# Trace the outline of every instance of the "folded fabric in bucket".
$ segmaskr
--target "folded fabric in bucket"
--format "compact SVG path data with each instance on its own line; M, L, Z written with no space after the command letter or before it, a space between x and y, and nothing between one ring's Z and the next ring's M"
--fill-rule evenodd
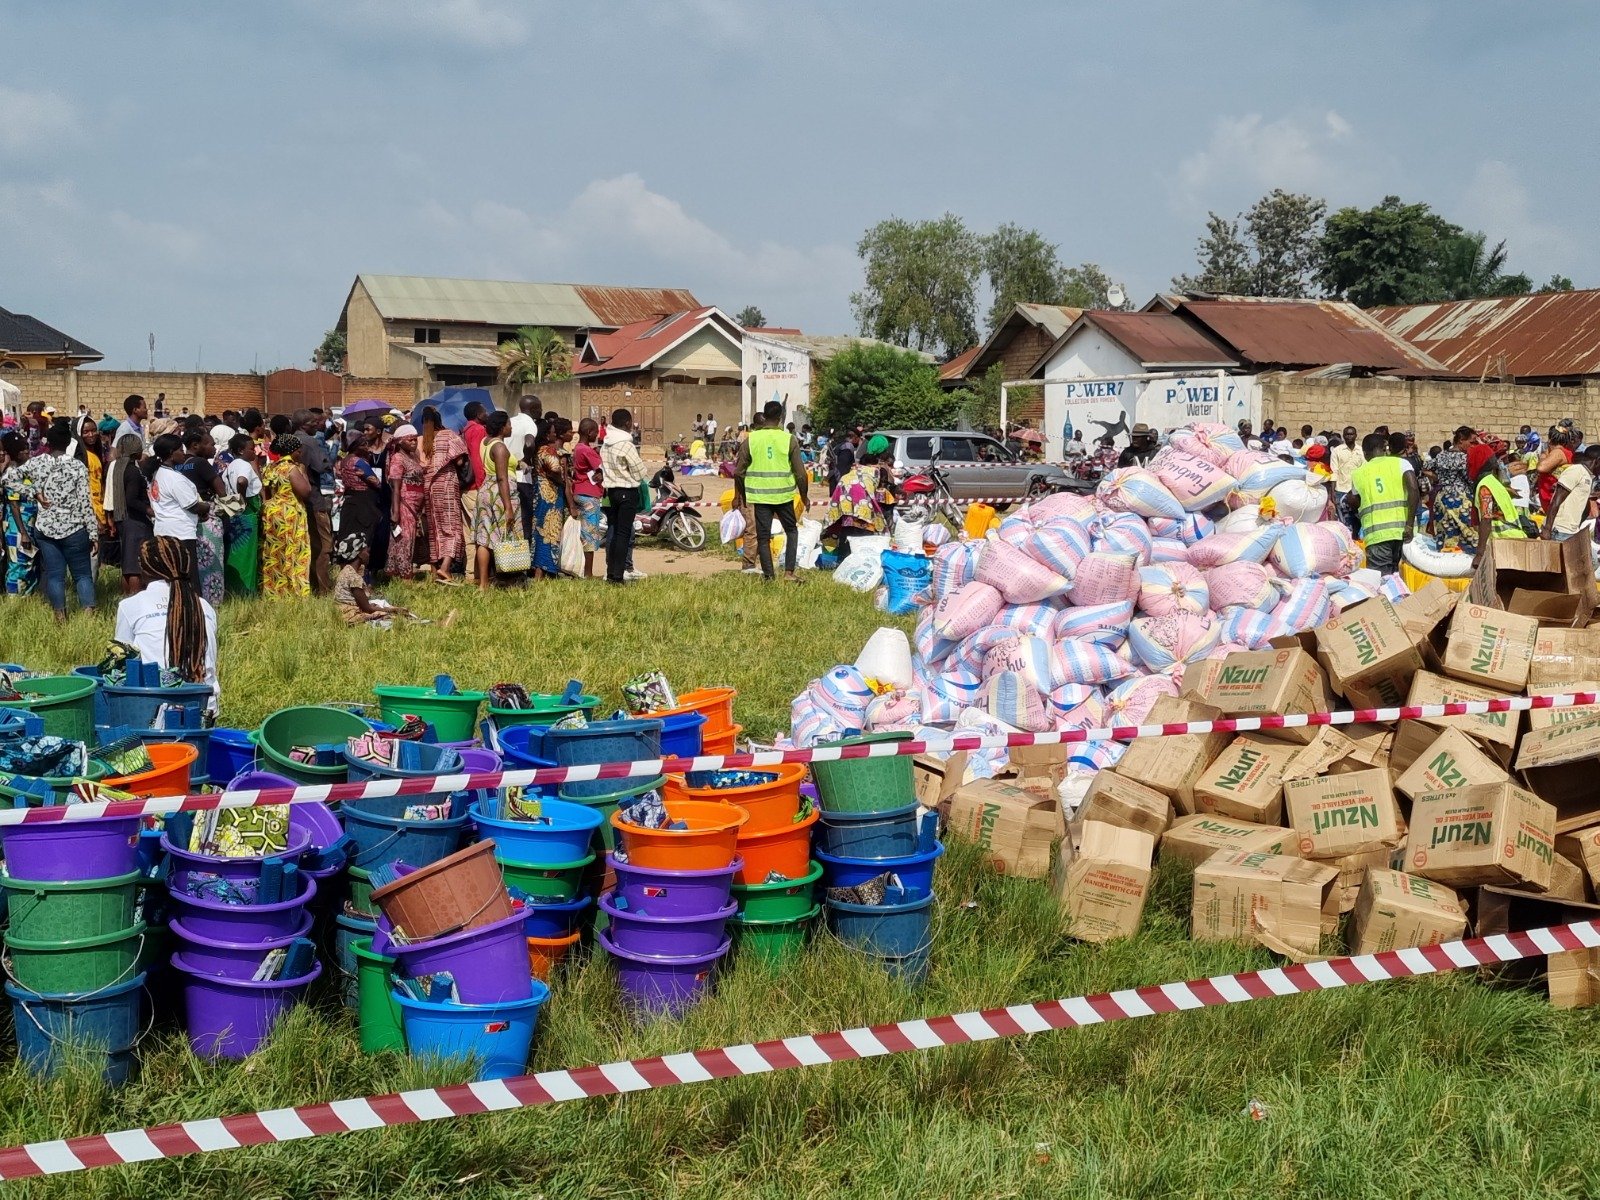
M69 776L83 773L87 763L87 748L83 742L66 740L53 734L33 737L19 736L0 739L0 773L34 776Z
M670 828L669 819L661 796L658 791L652 789L641 794L625 807L620 809L621 819L629 824L646 829Z
M650 713L677 706L677 700L675 694L664 672L656 669L638 674L623 685L622 692L628 708L635 714Z
M153 763L145 745L130 735L116 740L99 748L96 755L110 768L113 775L122 777L144 773L152 769Z
M188 896L233 906L255 905L258 900L259 890L257 881L248 879L238 880L228 879L211 872L189 871L183 874L180 891Z
M826 898L832 901L874 907L883 904L891 886L898 889L902 886L898 875L891 872L885 872L860 884L847 887L831 887L826 890Z
M589 723L585 715L580 711L575 711L562 718L551 725L551 730L560 730L585 728Z
M426 821L445 820L451 818L451 805L447 804L418 804L408 805L403 811L401 818L412 821Z
M532 708L529 692L519 683L494 683L487 689L488 703L491 708L520 711Z
M268 806L208 811L197 815L190 836L189 849L195 852L227 857L264 857L282 852L287 848L291 808L286 805Z

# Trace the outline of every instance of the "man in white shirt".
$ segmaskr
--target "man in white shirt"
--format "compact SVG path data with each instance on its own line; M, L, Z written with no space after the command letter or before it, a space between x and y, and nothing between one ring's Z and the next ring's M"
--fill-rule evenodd
M524 457L526 439L537 441L538 423L541 416L540 398L536 395L521 397L518 406L519 411L511 418L506 444L511 460L511 467L516 471ZM533 517L537 498L537 481L533 479L522 479L522 472L518 470L516 483L520 504L524 536L531 542Z
M1557 477L1557 485L1552 498L1551 511L1554 515L1547 519L1541 532L1541 539L1563 541L1575 534L1588 518L1589 503L1594 484L1596 472L1600 470L1600 446L1586 448L1582 456L1561 470Z
M1333 475L1335 498L1335 510L1351 528L1353 533L1358 532L1355 518L1346 507L1345 497L1353 488L1352 478L1354 471L1366 462L1366 457L1357 442L1357 432L1354 426L1346 426L1342 433L1342 442L1333 447L1329 459L1329 467Z
M718 424L714 414L708 414L705 423L705 439L707 446L708 457L715 458L716 454L715 450Z
M633 418L628 409L617 409L612 414L600 451L604 486L608 502L610 532L606 549L607 581L618 586L626 582L626 567L634 536L634 519L639 509L639 485L645 480L645 467L632 441Z

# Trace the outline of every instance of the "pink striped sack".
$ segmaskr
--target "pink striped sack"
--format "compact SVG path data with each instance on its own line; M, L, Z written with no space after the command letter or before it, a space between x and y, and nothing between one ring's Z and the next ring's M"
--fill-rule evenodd
M1128 749L1127 743L1112 741L1099 741L1071 746L1070 758L1075 761L1088 764L1098 770L1107 770L1117 765Z
M934 550L946 544L951 541L951 532L944 524L937 522L931 522L925 526L922 536L923 551L931 556Z
M991 716L1015 728L1030 732L1041 732L1051 728L1052 723L1040 694L1020 673L1004 672L990 679L986 687L986 707Z
M1165 517L1180 518L1185 509L1153 473L1141 467L1128 467L1112 470L1102 479L1095 493L1108 510L1131 513L1143 517Z
M1149 531L1156 539L1177 539L1187 546L1193 544L1209 534L1217 527L1217 523L1202 513L1188 513L1183 519L1153 518L1145 522Z
M1271 637L1278 637L1298 633L1324 624L1332 617L1333 598L1331 589L1326 581L1318 579L1306 579L1280 585L1284 591L1284 597L1272 614Z
M1203 570L1234 562L1262 563L1266 561L1285 526L1270 523L1250 532L1216 533L1196 543L1189 548L1189 562Z
M974 581L942 596L933 609L932 628L934 633L947 640L957 641L990 624L1004 606L1005 602L999 591L986 582Z
M1214 422L1195 422L1188 427L1203 445L1227 455L1245 448L1244 443L1235 430L1222 423Z
M1085 729L1102 727L1105 723L1106 702L1099 690L1091 690L1080 699L1076 698L1084 690L1074 685L1068 685L1052 692L1049 697L1049 710L1057 730Z
M1246 496L1258 500L1277 485L1292 480L1304 480L1306 475L1305 468L1275 455L1258 452L1245 451L1245 455L1257 455L1256 461L1247 465L1241 457L1235 456L1229 460L1229 468L1238 479L1235 495Z
M1150 468L1164 488L1176 499L1185 511L1194 512L1207 508L1223 500L1235 485L1235 479L1227 471L1201 456L1176 450L1170 446L1155 457Z
M817 706L841 728L863 728L866 708L874 695L860 671L854 665L838 665L813 683L810 690Z
M985 543L981 541L955 541L940 547L931 557L931 571L933 594L936 598L945 596L975 579L977 562Z
M1180 429L1172 433L1169 439L1169 445L1173 450L1202 459L1220 468L1225 468L1231 450L1209 444L1189 429Z
M1053 647L1041 637L1013 636L994 645L984 657L983 672L986 679L1005 672L1013 672L1023 675L1035 689L1043 693L1048 692L1056 685Z
M1114 648L1125 639L1127 623L1133 618L1134 603L1131 599L1103 605L1065 608L1058 614L1052 631L1056 640L1083 640Z
M1273 578L1265 566L1258 563L1239 561L1207 569L1204 574L1209 589L1211 608L1217 612L1234 607L1244 607L1264 612L1270 611L1280 599L1280 594L1273 584Z
M836 740L845 735L845 728L840 726L833 717L816 704L813 694L809 688L791 703L791 738L797 747L810 748L819 742Z
M1176 663L1204 655L1220 637L1219 627L1206 615L1181 613L1162 617L1147 616L1135 618L1129 625L1128 645L1135 661L1149 671L1161 672Z
M942 638L935 632L933 624L934 608L925 606L919 613L913 640L916 656L926 663L938 663L953 653L957 645L955 641Z
M1144 675L1124 681L1108 692L1106 697L1108 722L1112 726L1144 724L1156 702L1162 696L1177 697L1180 686L1167 675Z
M1072 589L1066 594L1072 605L1100 606L1134 599L1137 590L1136 555L1129 553L1096 551L1082 558Z
M1398 572L1382 578L1380 589L1382 594L1394 603L1412 594L1410 587L1404 581Z
M896 730L913 729L921 722L922 694L918 689L897 689L876 697L868 706L866 714L866 728L874 730Z
M1313 524L1292 524L1280 526L1280 534L1271 551L1271 561L1284 576L1295 580L1346 575L1357 566L1358 553L1346 527L1337 522L1322 522Z
M996 539L988 542L978 563L977 579L994 587L1012 604L1034 603L1065 592L1073 584L1070 579L1029 557L1008 542Z
M1139 588L1137 604L1140 611L1155 616L1166 616L1186 612L1198 615L1210 611L1209 590L1201 571L1185 562L1145 567L1138 572Z
M1066 518L1036 520L1027 509L1021 514L1008 517L1002 522L1000 537L1016 547L1031 558L1069 579L1073 577L1078 563L1091 549L1090 536L1082 523Z
M1030 502L1027 508L1036 520L1068 519L1083 522L1095 516L1099 510L1092 499L1077 493L1069 492L1059 492Z
M1167 563L1187 563L1188 548L1181 540L1157 537L1152 541L1151 565Z
M1273 635L1273 618L1271 614L1254 608L1233 606L1219 610L1220 636L1224 640L1246 646L1252 650L1264 648Z
M1117 553L1132 553L1137 557L1139 566L1149 565L1152 559L1154 539L1144 519L1128 514L1106 514L1090 525L1091 551L1107 551Z
M1128 664L1110 648L1085 641L1062 641L1054 646L1053 678L1060 684L1099 684L1124 677L1128 672Z

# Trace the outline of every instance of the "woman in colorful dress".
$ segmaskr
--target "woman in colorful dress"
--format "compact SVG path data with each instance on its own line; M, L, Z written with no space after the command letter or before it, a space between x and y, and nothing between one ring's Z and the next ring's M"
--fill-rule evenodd
M407 422L397 428L389 442L386 454L386 477L391 493L391 533L387 556L387 572L392 579L407 580L419 572L428 572L428 557L423 525L427 496L425 469L418 456L417 430ZM422 554L418 555L419 538L423 539Z
M571 421L558 417L542 424L539 431L535 465L537 480L533 526L534 540L532 548L534 579L541 579L560 576L560 542L565 519L568 482L561 451L572 436Z
M855 464L841 476L832 494L823 533L837 537L836 555L841 562L848 556L851 537L881 535L889 527L884 502L892 503L892 494L884 487L878 464L880 456L888 451L888 439L881 435L874 435L866 444Z
M213 463L216 453L215 443L209 432L197 429L184 434L184 446L188 456L178 469L188 476L203 500L210 505L208 516L198 524L195 552L198 560L201 596L214 608L221 607L224 591L224 571L225 537L223 518L213 501L225 494L222 474Z
M486 414L483 420L485 435L479 449L483 467L484 483L478 490L475 508L473 542L476 548L476 576L480 590L486 590L489 586L495 551L509 541L520 541L522 532L520 498L514 484L514 462L507 441L510 419L506 413L498 411Z
M311 557L306 505L312 490L312 485L302 465L303 450L299 436L285 434L275 439L270 447L275 459L262 472L262 552L261 591L266 596L306 596L310 594L309 574Z
M104 506L105 484L105 463L106 453L100 429L93 417L85 416L80 423L76 456L88 469L92 509L100 530L100 544L102 548L109 540L109 527ZM96 575L100 564L100 553L98 548L94 560Z
M597 446L598 424L595 418L581 419L577 428L578 443L572 450L572 512L580 522L585 578L593 578L594 554L605 546L602 526L602 465Z
M373 543L381 512L380 503L381 479L370 461L371 445L369 432L363 427L345 434L344 453L337 466L336 475L343 490L339 514L338 534L341 541L349 535L359 535L369 549Z
M6 558L5 591L6 595L30 595L37 589L39 575L36 544L32 539L32 531L37 512L37 502L26 476L25 465L29 456L26 436L12 429L0 437L0 448L3 452L4 474L0 476L0 504L4 504L0 517L3 522Z
M461 582L451 576L451 565L465 559L465 541L463 527L461 489L457 468L467 457L467 447L461 436L444 426L438 408L430 406L422 410L421 457L425 467L427 495L426 518L428 528L429 558L437 584L455 585Z
M1433 505L1433 531L1441 551L1461 551L1475 553L1477 546L1477 532L1473 522L1472 490L1468 481L1468 452L1474 440L1474 431L1469 427L1463 426L1455 430L1452 444L1442 450L1434 457L1431 470L1434 478Z
M241 500L244 506L238 514L225 520L225 551L224 566L225 594L255 597L260 591L262 484L257 468L256 444L250 434L240 433L229 440L229 450L233 457L224 471L224 482L227 492Z

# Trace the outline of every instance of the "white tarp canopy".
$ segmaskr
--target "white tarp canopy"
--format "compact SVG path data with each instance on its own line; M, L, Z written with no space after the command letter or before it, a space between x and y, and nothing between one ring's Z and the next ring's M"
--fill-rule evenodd
M20 416L22 401L22 393L20 387L0 378L0 410Z

